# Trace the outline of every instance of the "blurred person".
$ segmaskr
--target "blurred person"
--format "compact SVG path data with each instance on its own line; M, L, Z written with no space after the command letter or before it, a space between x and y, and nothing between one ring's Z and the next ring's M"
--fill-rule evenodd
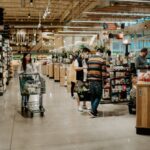
M107 50L106 54L107 52L107 61L110 63L112 59L111 55L111 51L109 50Z
M146 56L148 55L148 49L146 48L142 48L144 49L141 49L139 56L136 58L135 63L136 69L145 68L147 68L148 67L147 62Z

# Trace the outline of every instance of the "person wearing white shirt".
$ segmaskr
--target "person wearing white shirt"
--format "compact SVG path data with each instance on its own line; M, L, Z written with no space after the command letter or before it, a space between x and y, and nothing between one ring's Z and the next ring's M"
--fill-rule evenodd
M86 82L87 78L87 67L86 60L88 57L88 53L91 51L87 48L83 48L82 52L78 58L74 61L74 67L76 71L76 77L77 83L76 83L79 88L83 85L83 82ZM78 109L79 111L83 111L83 109L87 109L86 103L86 99L84 102L83 100L83 105L81 108L80 104L80 100L78 96L77 101Z

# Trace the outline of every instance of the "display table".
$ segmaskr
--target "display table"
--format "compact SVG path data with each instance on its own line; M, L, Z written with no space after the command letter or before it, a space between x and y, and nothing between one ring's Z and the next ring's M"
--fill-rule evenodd
M136 123L136 130L137 134L143 134L150 135L150 84L146 84L138 83L137 86L137 95L136 110L137 114Z
M49 78L54 78L54 65L55 64L51 63L48 65L49 69Z
M60 80L60 64L58 63L54 63L54 80L57 82L61 81Z
M44 65L46 64L42 65L42 74L45 75L46 75L46 65Z
M66 70L65 66L62 64L60 66L60 85L63 86L65 85L65 82Z
M47 64L45 69L47 69L45 71L47 72L45 72L47 77L49 76L49 64Z

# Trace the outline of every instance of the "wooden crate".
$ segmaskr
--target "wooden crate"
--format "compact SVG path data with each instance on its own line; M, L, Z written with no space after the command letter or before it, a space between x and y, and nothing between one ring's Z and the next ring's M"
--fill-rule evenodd
M49 76L49 67L48 63L45 67L45 72L46 76Z
M66 68L65 67L61 65L60 68L60 78L64 78L66 74Z
M51 63L47 66L49 66L49 76L50 78L54 78L54 65L55 64Z
M45 75L46 75L46 65L42 65L41 70L42 68L42 74Z
M137 133L140 134L150 134L150 85L144 84L138 84L137 87L137 95L136 110L137 115L136 122Z
M55 63L54 66L54 80L56 81L60 81L60 64L59 63Z

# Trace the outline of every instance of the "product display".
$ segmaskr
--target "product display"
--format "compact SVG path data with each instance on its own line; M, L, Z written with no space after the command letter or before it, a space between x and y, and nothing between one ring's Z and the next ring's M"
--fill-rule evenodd
M0 95L4 95L3 94L6 90L6 88L9 83L9 82L11 75L12 71L11 73L11 61L12 59L11 54L11 50L10 46L9 39L4 38L2 34L0 34L0 44L1 42L0 51Z
M130 96L131 84L132 86L131 81L131 79L130 68L121 66L114 66L110 72L110 75L111 79L110 77L111 93L111 101L114 102L125 102L130 100Z

